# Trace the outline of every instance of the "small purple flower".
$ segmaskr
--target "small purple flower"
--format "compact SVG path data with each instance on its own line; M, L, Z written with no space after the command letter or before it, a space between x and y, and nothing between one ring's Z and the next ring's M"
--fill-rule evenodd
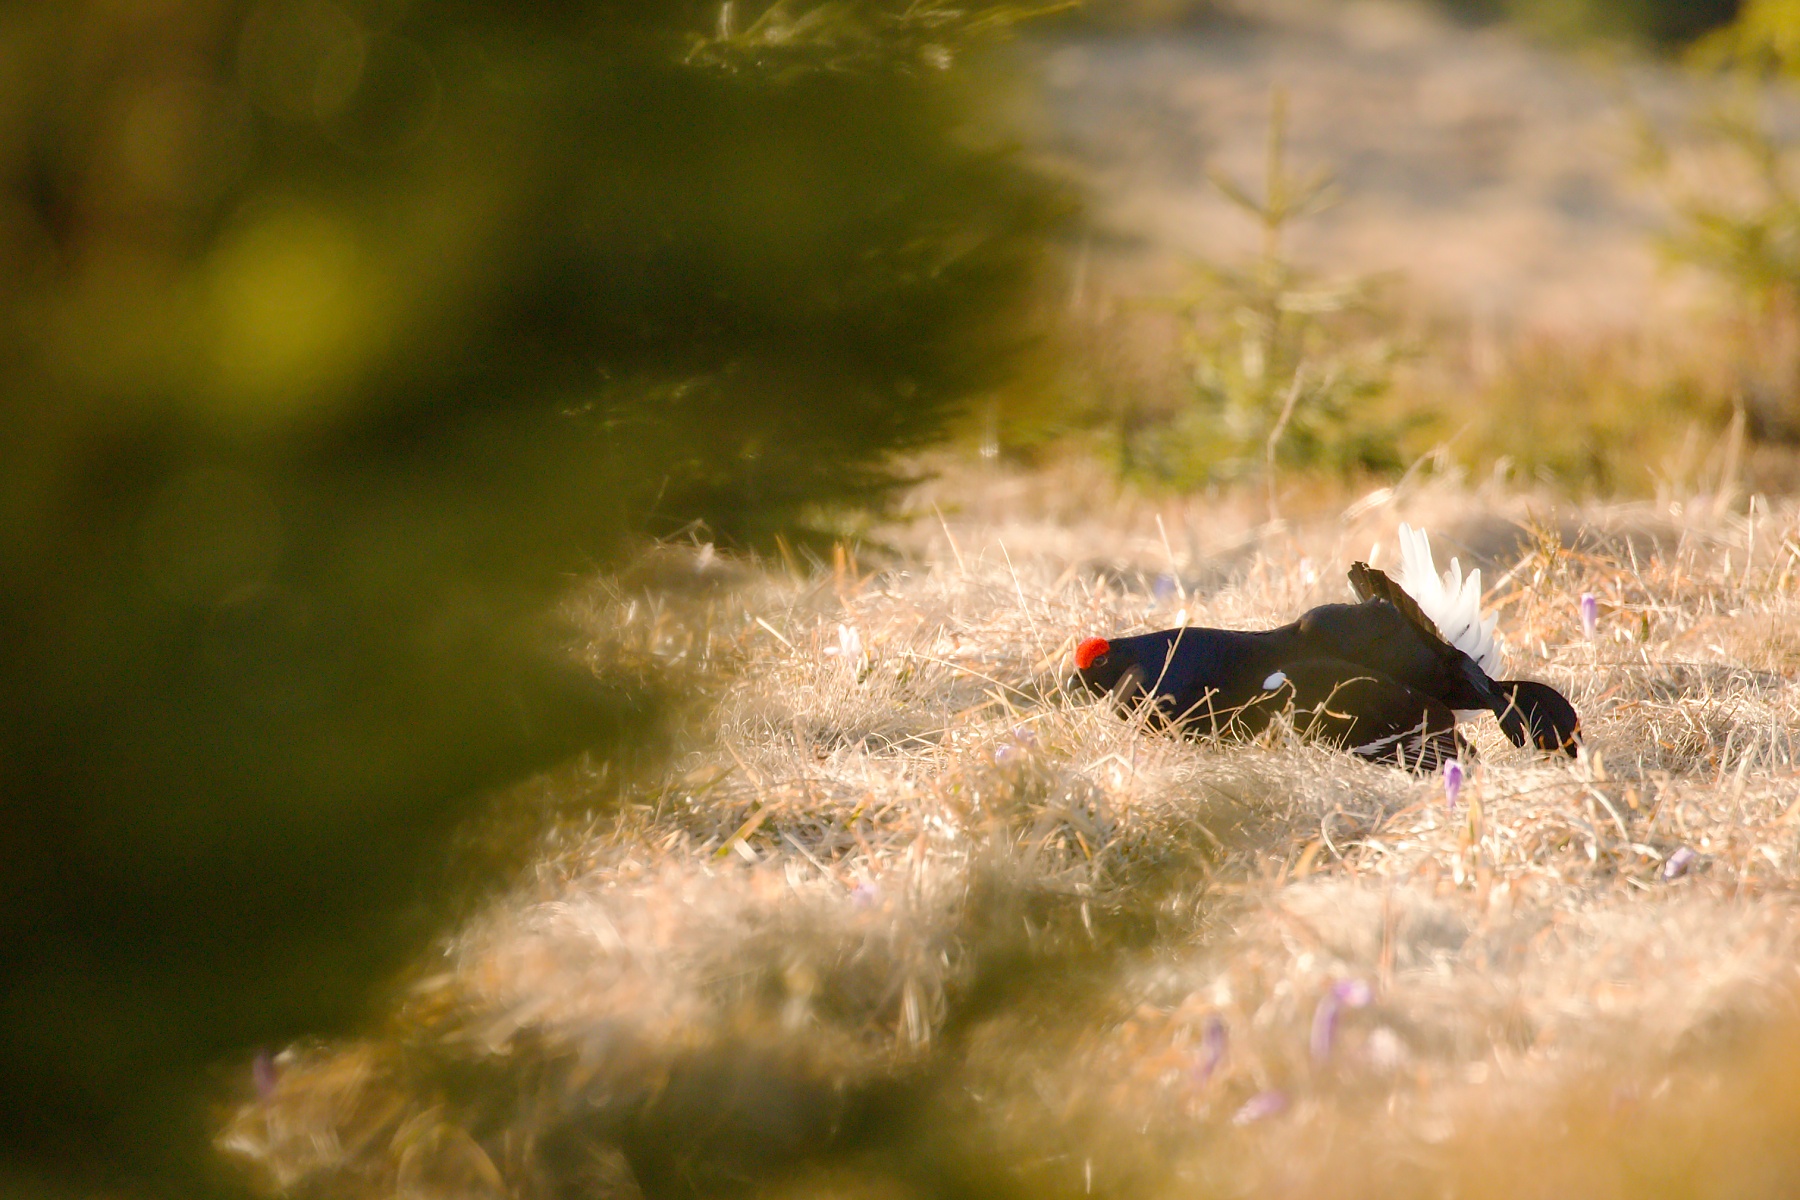
M1593 639L1596 633L1598 616L1598 606L1597 599L1592 593L1583 593L1580 599L1579 606L1580 617L1584 635L1588 639Z
M1321 1066L1328 1062L1333 1051L1342 1005L1329 993L1320 999L1314 1011L1309 1044L1314 1063Z
M262 1100L266 1101L272 1098L278 1086L280 1073L278 1064L266 1050L259 1050L252 1060L251 1069L252 1080L257 1096Z
M1446 809L1453 811L1456 807L1465 776L1464 769L1459 761L1452 759L1443 768L1443 780Z
M999 746L994 752L994 759L996 763L1003 766L1021 761L1029 751L1037 745L1036 734L1028 727L1022 725L1014 728L1009 741Z
M1666 882L1683 876L1698 856L1696 852L1686 846L1682 846L1673 852L1664 863L1662 869L1662 877Z
M1270 1089L1253 1095L1232 1117L1232 1124L1241 1126L1250 1124L1279 1115L1288 1109L1290 1101L1285 1093L1276 1089Z
M1344 1009L1365 1007L1373 1002L1373 990L1366 981L1354 978L1337 981L1319 1001L1315 1009L1309 1045L1314 1063L1323 1065L1332 1057L1340 1016Z
M1159 574L1154 580L1152 586L1152 592L1155 603L1159 606L1166 605L1179 594L1178 582L1174 576L1169 574Z
M852 904L857 908L864 909L872 907L881 900L881 890L876 884L864 881L857 884L851 891Z
M1223 1019L1216 1014L1211 1014L1205 1023L1200 1050L1192 1072L1196 1084L1206 1083L1224 1061L1228 1050L1228 1029Z

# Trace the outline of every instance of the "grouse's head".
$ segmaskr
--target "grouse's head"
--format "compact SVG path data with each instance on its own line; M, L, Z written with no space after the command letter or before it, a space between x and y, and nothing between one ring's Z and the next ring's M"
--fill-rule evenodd
M1509 702L1499 716L1504 732L1515 745L1525 746L1528 742L1539 750L1564 753L1572 757L1576 755L1580 745L1580 719L1575 709L1561 693L1547 685L1530 681L1501 681L1500 686Z
M1134 657L1128 653L1116 652L1107 639L1092 637L1081 642L1076 648L1074 657L1077 680L1092 693L1101 694L1116 691L1132 672L1137 665Z
M1100 677L1107 673L1107 668L1111 665L1109 657L1111 646L1107 639L1091 637L1079 642L1074 653L1075 667L1082 682L1091 688L1098 686L1100 690L1105 690L1108 685L1100 682Z

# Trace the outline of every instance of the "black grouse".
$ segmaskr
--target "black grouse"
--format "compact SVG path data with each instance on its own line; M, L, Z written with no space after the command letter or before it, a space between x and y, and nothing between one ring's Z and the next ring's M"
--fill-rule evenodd
M1180 628L1115 639L1088 638L1076 648L1077 679L1091 692L1110 694L1121 712L1144 708L1152 721L1201 733L1254 736L1283 711L1291 711L1300 734L1325 741L1361 757L1429 771L1459 754L1456 711L1491 710L1513 744L1573 755L1578 747L1579 717L1564 696L1544 683L1491 678L1500 659L1493 635L1496 618L1479 614L1479 571L1464 579L1455 559L1448 577L1438 577L1424 533L1401 525L1405 588L1364 562L1353 564L1349 580L1361 603L1321 605L1288 625L1265 631Z

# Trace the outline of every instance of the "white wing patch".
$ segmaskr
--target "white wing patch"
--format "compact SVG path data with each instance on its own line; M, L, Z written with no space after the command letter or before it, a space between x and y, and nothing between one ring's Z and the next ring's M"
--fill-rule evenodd
M1262 684L1262 690L1267 691L1273 691L1288 683L1288 678L1284 672L1278 670L1267 677Z
M1501 665L1501 648L1495 634L1498 618L1496 614L1483 615L1480 608L1481 592L1479 568L1473 570L1464 578L1459 559L1452 558L1450 571L1438 575L1427 534L1402 523L1399 528L1402 569L1399 585L1415 600L1449 643L1466 652L1490 677L1497 674Z
M1455 733L1448 731L1429 731L1429 716L1416 726L1349 748L1352 754L1371 760L1394 759L1400 766L1416 770L1436 770L1455 755Z

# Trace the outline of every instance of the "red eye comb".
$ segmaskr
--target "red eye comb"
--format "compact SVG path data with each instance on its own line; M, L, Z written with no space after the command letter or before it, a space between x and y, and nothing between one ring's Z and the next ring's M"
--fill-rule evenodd
M1078 670L1086 670L1099 657L1109 652L1110 648L1109 643L1104 639L1096 637L1083 640L1075 649L1075 663Z

